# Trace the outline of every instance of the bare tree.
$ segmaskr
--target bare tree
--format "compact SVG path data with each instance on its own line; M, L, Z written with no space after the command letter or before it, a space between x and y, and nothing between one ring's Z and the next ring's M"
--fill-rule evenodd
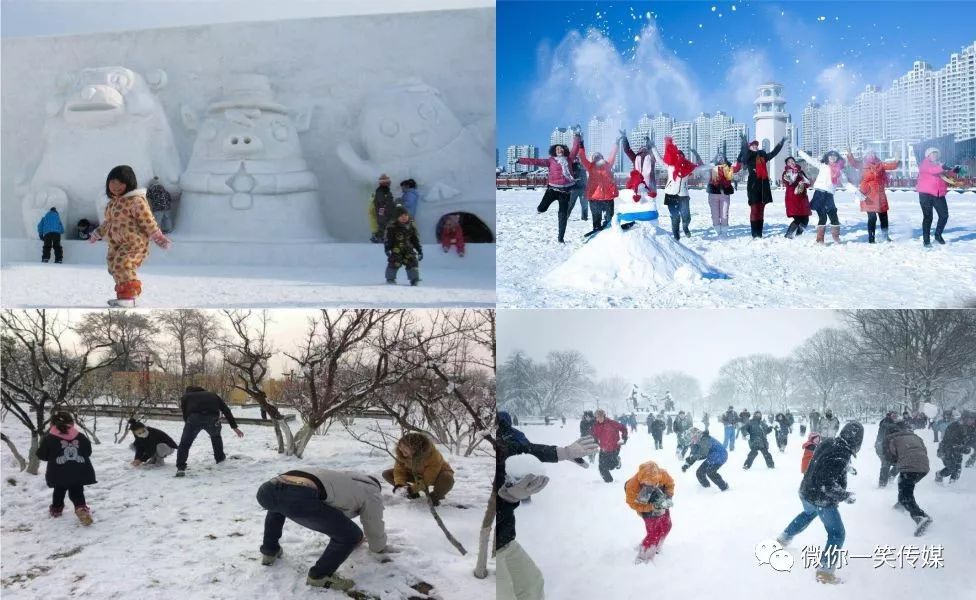
M2 356L0 362L2 381L0 392L3 407L30 431L30 443L27 472L37 475L39 467L36 450L48 418L48 411L71 405L75 399L76 388L87 374L110 367L120 356L110 350L121 342L110 328L97 337L81 337L78 349L66 348L66 338L72 329L44 310L28 311L7 310L2 313Z
M153 316L159 330L168 336L175 346L175 352L179 367L180 385L185 388L187 384L189 356L193 349L193 345L201 322L206 321L207 316L198 310L184 309L182 310L172 310L154 311ZM200 362L205 365L205 359Z
M208 311L196 311L191 321L191 338L193 347L199 359L199 373L206 375L208 371L208 356L224 345L224 329L215 313Z
M825 411L829 401L837 399L836 393L840 390L845 381L846 365L850 359L851 336L842 330L830 328L819 331L797 349L795 353L801 373L809 384L817 391L821 411Z
M139 371L141 367L140 360L147 355L158 361L159 357L154 337L158 330L152 320L145 315L135 311L115 310L85 313L74 328L78 335L95 343L108 345L119 358L112 366L113 370L132 372Z
M658 398L662 397L666 391L670 391L677 406L689 407L693 413L700 407L704 407L700 383L695 377L678 370L668 370L655 375L645 382L644 387L658 396Z
M751 405L753 409L764 406L769 397L772 385L773 365L776 359L770 355L760 354L755 354L733 359L726 363L719 370L719 380L726 380L730 383L724 385L725 390L732 389L736 391L736 400Z

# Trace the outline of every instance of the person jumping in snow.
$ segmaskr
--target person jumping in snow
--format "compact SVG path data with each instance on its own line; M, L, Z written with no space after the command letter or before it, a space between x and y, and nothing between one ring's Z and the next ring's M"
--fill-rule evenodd
M52 503L49 508L50 517L62 517L65 495L68 495L75 507L75 515L85 527L93 523L91 512L84 495L84 486L97 483L91 459L92 449L90 440L78 430L71 414L63 411L58 411L51 415L51 429L41 440L35 452L38 459L47 463L45 478L48 487L53 489Z
M429 438L421 433L406 433L398 442L395 448L395 463L393 468L382 472L382 478L392 485L394 494L401 488L406 488L406 496L410 499L419 498L423 492L434 506L438 506L455 484L454 471Z
M143 465L151 465L160 466L164 465L165 457L171 455L178 447L171 437L161 430L147 426L135 419L128 419L129 428L135 438L131 448L135 453L131 464L134 468Z
M309 586L347 591L356 586L351 579L337 575L336 571L365 538L370 551L379 555L393 551L388 545L383 516L384 509L380 482L366 473L338 471L304 465L300 468L279 475L261 485L256 496L258 503L266 510L263 539L260 549L262 566L272 566L282 554L280 540L286 519L290 519L302 526L328 536L328 544L317 561L308 571L306 582ZM362 529L352 521L357 517L361 520Z
M210 435L215 463L219 464L226 459L221 435L220 414L223 414L231 428L239 438L245 435L238 427L231 410L220 396L197 386L188 386L180 401L181 410L184 422L184 426L177 452L177 468L176 477L184 477L190 448L200 431L204 430Z
M807 190L811 182L794 157L790 156L785 159L785 165L782 180L785 187L785 205L787 217L793 219L788 228L785 237L792 239L803 232L808 225L811 211Z
M613 168L617 154L617 144L608 158L604 158L602 154L598 152L594 153L592 162L587 158L584 145L580 143L579 152L579 159L587 176L586 195L589 199L589 205L592 216L593 233L610 225L614 212L614 205L618 192L614 179Z
M868 214L868 243L875 243L877 225L880 220L882 241L891 242L888 232L888 211L889 207L886 195L886 187L888 179L887 172L898 168L900 161L896 160L882 162L873 151L868 151L862 161L858 161L848 148L846 154L848 163L853 167L861 170L861 178L859 189L863 196L860 203L860 210Z
M773 429L764 422L760 411L755 411L749 421L745 424L744 429L747 436L750 449L743 467L746 470L750 469L758 453L762 453L768 468L774 468L774 461L768 449L768 443L767 436Z
M599 471L604 481L609 483L614 481L610 471L621 468L621 462L619 457L620 447L628 441L628 431L626 426L617 421L608 418L604 410L598 408L595 412L595 421L592 428L592 435L599 445L600 450L598 459Z
M405 268L411 286L417 286L421 280L420 275L419 264L423 259L423 249L420 243L416 226L405 207L399 205L393 210L394 217L386 227L384 239L384 247L387 258L387 265L385 271L385 276L387 284L395 284L398 272L401 267Z
M43 243L42 252L42 262L47 264L50 260L52 248L56 264L61 264L63 260L63 249L61 243L61 237L64 232L64 227L56 207L51 207L47 213L41 218L37 225L38 236Z
M819 170L814 183L814 193L811 203L811 209L817 212L818 220L816 242L821 244L825 242L826 223L829 218L831 225L831 234L834 243L841 244L840 233L840 223L838 218L834 195L838 188L842 187L853 193L857 198L861 194L848 180L844 172L845 162L835 150L828 151L821 160L817 161L801 149L797 149L798 155L811 165L819 165Z
M558 203L558 242L563 243L569 215L570 191L576 184L576 180L572 177L571 165L576 160L581 141L579 125L573 128L574 134L572 150L561 144L555 144L549 147L549 158L545 159L524 157L518 159L517 163L548 168L548 177L547 188L540 203L537 208L538 213L545 213L554 201Z
M116 298L108 301L109 305L115 307L134 307L136 298L142 293L142 285L136 272L148 255L150 240L164 250L170 248L172 243L161 231L154 218L146 198L146 189L138 188L136 177L132 168L126 165L113 167L106 179L106 195L109 199L103 221L90 236L89 243L95 243L104 238L108 244L107 261L108 269L115 282Z
M793 538L808 527L815 518L820 518L827 532L827 541L820 558L816 574L817 581L824 583L841 583L834 573L838 565L839 554L837 550L842 547L845 539L845 529L838 507L839 502L854 503L854 492L847 491L847 474L851 458L857 455L863 440L864 428L860 423L850 422L845 425L838 437L823 440L816 451L800 485L799 493L803 509L776 539L785 548Z
M674 143L672 137L668 136L665 140L665 147L664 156L660 155L656 147L652 146L652 151L655 157L667 167L668 178L665 188L665 203L668 207L671 219L672 231L675 240L679 240L682 229L686 237L690 237L690 198L687 185L687 181L702 164L699 158L696 163L688 160L685 155Z
M723 425L724 433L724 447L730 451L734 451L735 440L737 435L738 416L734 410L733 406L730 405L727 410L720 419Z
M645 138L644 146L634 151L631 147L625 131L620 129L620 135L623 142L623 149L633 166L626 187L634 192L633 198L634 202L639 202L641 197L641 187L645 190L649 198L657 198L657 187L655 177L655 153L652 152L653 142L650 137Z
M728 217L731 197L735 191L733 185L734 176L741 168L741 163L737 162L733 165L728 160L723 149L713 160L709 173L709 180L706 188L713 226L718 236L724 236L729 226Z
M682 472L685 472L699 460L704 460L696 471L696 476L703 488L710 488L709 479L723 492L728 489L728 485L717 471L727 462L728 454L724 446L713 437L693 427L691 431L691 451L682 468Z
M640 465L636 474L625 483L626 500L628 505L635 510L644 522L646 534L639 547L635 563L639 564L653 559L659 551L672 527L669 510L672 505L675 488L674 481L668 472L651 460Z
M915 485L928 474L930 468L926 446L921 438L913 432L908 424L902 421L893 423L887 428L884 443L884 461L894 466L899 475L898 482L898 501L894 507L907 510L916 525L915 536L922 536L933 520L917 504L914 495Z
M745 166L748 172L747 186L748 202L750 209L750 221L753 239L762 238L763 233L765 205L772 202L769 167L769 162L779 154L786 140L785 135L771 151L760 150L758 141L753 140L747 145L745 136L741 136L742 144L738 161Z
M943 177L951 172L958 174L961 170L959 166L949 169L940 162L940 152L936 147L926 149L924 159L919 165L919 173L916 187L923 216L922 224L923 234L923 245L927 247L931 246L930 235L934 209L938 216L937 222L934 234L935 241L940 244L945 244L942 234L948 221L948 206L946 200L948 186Z

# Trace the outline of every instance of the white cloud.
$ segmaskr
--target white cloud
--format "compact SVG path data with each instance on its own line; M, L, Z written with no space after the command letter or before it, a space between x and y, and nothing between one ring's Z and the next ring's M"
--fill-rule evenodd
M726 90L732 91L731 95L734 100L736 110L750 110L757 95L757 90L760 85L775 80L773 70L763 52L752 49L739 49L732 54L731 67L727 72L726 79ZM724 91L726 98L729 92Z

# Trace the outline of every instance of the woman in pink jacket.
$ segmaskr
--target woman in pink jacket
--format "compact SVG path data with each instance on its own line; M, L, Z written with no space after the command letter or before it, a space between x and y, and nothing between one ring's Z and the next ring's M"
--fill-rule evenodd
M940 151L935 147L926 149L924 159L919 166L919 174L917 182L917 190L923 215L922 227L923 231L923 245L928 248L931 244L930 239L930 232L934 209L938 216L934 237L939 244L945 244L942 234L948 219L948 209L946 200L947 184L941 177L951 171L958 172L960 167L951 170L946 168L940 161Z
M572 150L568 149L562 144L554 144L549 148L549 158L518 158L517 163L548 168L548 179L546 191L537 209L539 213L544 213L553 202L558 202L558 242L563 244L569 213L570 192L576 183L571 171L571 165L576 159L581 143L581 139L578 130L574 128L574 136Z

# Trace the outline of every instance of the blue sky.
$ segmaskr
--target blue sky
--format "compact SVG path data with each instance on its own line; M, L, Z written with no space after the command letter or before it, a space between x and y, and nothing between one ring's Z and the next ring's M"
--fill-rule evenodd
M750 124L756 85L772 78L784 85L788 109L798 123L803 106L812 98L847 101L870 83L885 88L920 58L939 69L952 53L976 41L972 20L976 2L793 1L789 2L599 2L499 0L497 7L497 87L498 147L526 143L545 148L553 126L583 123L594 113L620 112L629 127L641 113L667 112L677 119L691 119L700 112L723 110Z

